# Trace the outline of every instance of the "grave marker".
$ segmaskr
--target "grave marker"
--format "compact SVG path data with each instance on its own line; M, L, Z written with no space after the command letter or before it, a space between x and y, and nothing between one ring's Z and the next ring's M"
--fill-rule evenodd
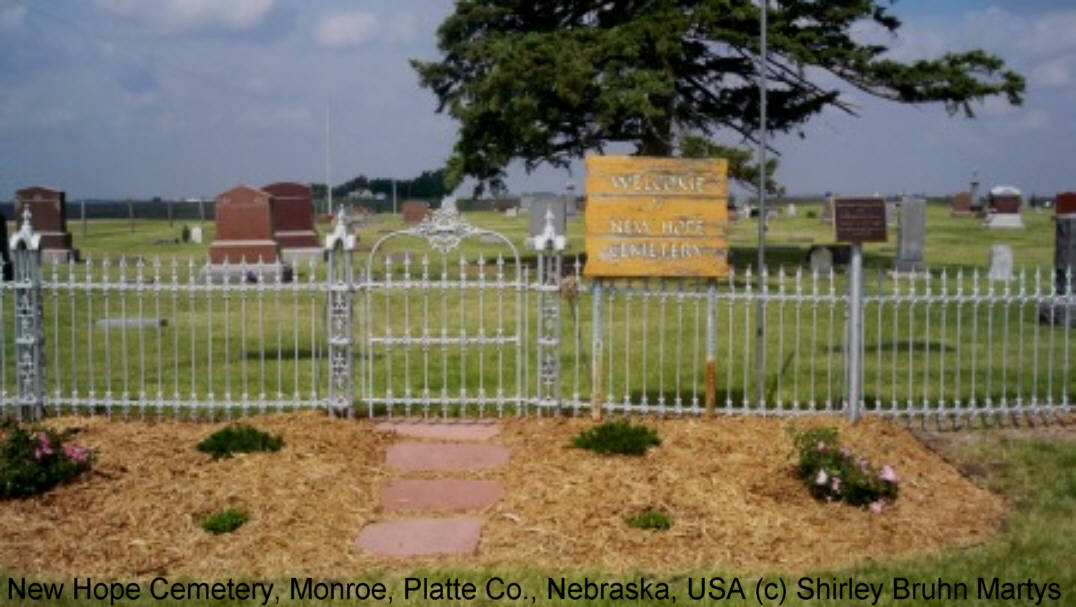
M1014 265L1012 248L1007 245L993 245L990 249L988 280L995 281L1008 281L1014 279L1013 269Z
M1020 209L1022 201L1022 194L1018 189L1008 186L998 186L991 189L989 195L989 213L986 224L991 229L1024 229L1025 226L1020 215Z
M925 200L921 198L904 197L900 205L899 214L900 220L898 236L898 248L895 269L902 272L917 272L925 270L923 255L925 232Z
M699 160L612 156L591 156L586 159L586 204L585 223L587 262L583 272L588 276L607 277L635 277L654 276L718 278L728 275L727 161L723 159ZM532 209L532 216L542 216Z
M972 195L968 192L959 192L953 196L950 215L953 216L973 216L974 213L972 209Z
M279 260L278 246L274 238L271 195L265 191L242 185L220 194L216 197L215 208L216 238L209 251L211 264L240 264L275 263Z
M279 246L282 259L287 262L304 261L322 258L323 252L314 225L314 209L310 188L305 184L293 182L278 182L266 186L261 190L271 195L271 203L273 226L273 238Z
M54 263L78 260L78 251L72 248L72 237L66 226L66 197L64 191L42 186L32 186L16 191L14 208L16 225L22 222L25 208L29 208L31 215L31 227L41 236L40 245L43 261Z
M402 215L405 222L410 225L416 225L420 223L426 218L429 213L429 204L424 201L409 200L404 202L401 208Z

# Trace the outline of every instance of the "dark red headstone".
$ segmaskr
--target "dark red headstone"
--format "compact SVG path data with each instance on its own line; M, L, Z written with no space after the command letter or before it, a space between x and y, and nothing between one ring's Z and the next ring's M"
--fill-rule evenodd
M412 225L420 223L426 217L429 212L429 204L424 201L405 201L401 207L403 218L405 222Z
M72 237L66 227L66 199L64 191L41 186L32 186L15 191L15 217L16 227L21 225L24 209L28 207L31 214L31 227L41 235L40 248L44 251L59 251L61 257L75 256L76 252L72 250Z
M970 192L959 192L953 198L951 208L951 215L972 215L972 200Z
M995 213L1004 214L1016 214L1020 213L1021 201L1020 197L1011 195L1001 195L997 196L991 196L991 207Z
M1064 192L1056 195L1055 202L1055 214L1059 215L1076 214L1076 192Z
M216 196L215 207L216 239L210 248L210 262L214 264L260 263L276 263L279 257L278 245L273 238L272 196L267 192L243 185Z
M261 189L272 197L272 214L275 239L281 249L308 248L319 248L319 240L314 228L313 218L314 208L310 189L306 184L291 182L278 182L266 186Z

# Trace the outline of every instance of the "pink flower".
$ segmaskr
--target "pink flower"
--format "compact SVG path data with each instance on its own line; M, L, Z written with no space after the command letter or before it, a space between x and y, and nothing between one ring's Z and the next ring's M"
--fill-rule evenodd
M43 432L39 432L37 436L39 443L39 449L43 451L43 453L47 455L52 453L52 447L49 440L47 434Z
M865 471L869 468L869 463L867 459L863 458L859 458L857 462L858 467L862 470Z
M826 443L823 441L819 441L816 446L816 450L819 451L826 451L827 447Z
M833 477L831 483L831 490L835 493L840 493L841 481L839 477Z
M80 464L85 463L89 455L89 451L87 448L76 445L68 444L64 446L64 453L69 458Z
M843 445L840 449L841 454L846 457L850 457L852 454L851 450L844 446Z
M892 467L888 465L884 465L881 470L880 475L881 479L892 484L897 484L899 481L899 479Z
M869 509L873 512L878 513L882 513L886 505L884 500L879 499L869 505Z
M815 481L816 485L820 486L824 486L827 482L828 476L824 469L820 469L817 476Z

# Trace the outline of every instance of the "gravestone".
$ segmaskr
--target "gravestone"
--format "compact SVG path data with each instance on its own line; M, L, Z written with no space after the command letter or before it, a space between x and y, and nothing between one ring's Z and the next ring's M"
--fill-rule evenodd
M518 208L520 204L520 200L512 198L514 199L497 199L493 201L493 206L494 210L500 213L503 213L512 208Z
M203 229L199 226L195 226L190 229L190 236L189 238L191 243L200 244L203 242Z
M822 211L820 215L820 222L832 225L834 216L834 209L835 197L831 196L827 196L823 204Z
M1018 189L1008 186L998 186L991 189L989 195L989 213L986 224L991 229L1024 229L1024 224L1020 215L1022 195Z
M404 202L401 208L402 215L405 222L410 225L416 225L420 223L426 218L429 213L429 204L424 201L409 200Z
M896 226L898 223L901 206L903 202L899 203L895 201L886 201L886 218L887 226Z
M274 231L273 236L280 248L282 260L290 263L321 259L323 255L318 236L314 227L314 209L310 187L304 184L293 182L276 182L261 189L270 195Z
M789 203L786 208L786 212L787 216L791 217L795 217L797 214L797 208L795 204Z
M811 273L824 274L829 273L833 267L833 252L827 247L819 247L812 248L808 255L808 263Z
M1067 192L1056 195L1055 203L1055 268L1057 293L1071 295L1076 289L1076 192Z
M11 260L8 236L7 231L7 224L6 217L0 212L0 245L4 249L0 253L0 258L2 258L2 277L3 281L11 281L13 278L13 268Z
M972 207L972 195L968 192L960 192L953 196L951 206L951 216L961 216L968 217L973 216L974 213Z
M988 280L995 281L1004 281L1013 280L1014 277L1013 270L1014 265L1012 248L1007 245L993 245L990 249Z
M201 277L204 281L207 273L211 281L227 281L237 283L243 281L256 281L260 278L268 282L278 280L290 280L291 268L280 263L279 248L273 236L272 197L265 191L242 185L220 194L216 197L215 210L216 238L209 250L209 264L202 269Z
M533 237L542 234L545 227L547 210L551 209L553 213L553 226L557 235L566 235L566 221L567 211L566 199L562 197L546 197L536 199L532 202L529 217L529 235Z
M519 209L517 208L510 208L505 211L505 216L508 217L517 217L518 215Z
M23 221L24 209L29 208L31 215L31 227L41 236L40 247L43 261L49 263L60 263L78 260L78 251L72 248L72 237L66 226L66 197L64 191L41 186L32 186L16 191L14 208L16 227Z
M900 204L899 215L900 222L899 227L897 257L895 261L895 270L902 272L917 272L925 270L923 255L925 232L925 200L921 198L904 197Z
M1055 261L1054 259L1056 293L1060 296L1065 297L1065 301L1043 302L1039 305L1039 319L1042 324L1057 325L1067 324L1071 327L1076 327L1076 262L1076 192L1066 192L1057 195L1055 202Z

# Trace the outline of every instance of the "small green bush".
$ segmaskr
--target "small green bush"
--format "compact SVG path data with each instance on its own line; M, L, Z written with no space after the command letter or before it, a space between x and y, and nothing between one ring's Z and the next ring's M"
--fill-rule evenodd
M642 456L652 446L660 445L661 441L655 431L645 426L634 425L626 421L616 421L601 424L590 428L580 433L573 441L573 446L590 450L600 454L616 454Z
M261 451L272 452L278 451L283 445L284 440L280 437L244 424L235 424L218 430L197 445L197 450L211 454L214 459L231 457L235 453L257 452Z
M234 508L230 508L217 511L210 514L202 520L201 527L206 531L216 535L235 531L247 521L249 517L246 511Z
M22 498L42 493L66 481L91 468L96 457L92 450L66 441L72 435L71 431L61 434L45 429L37 428L29 429L12 422L4 423L2 431L4 438L0 446L0 498Z
M813 210L810 210L806 212L805 217L808 219L816 219L819 217L818 216L817 212Z
M673 522L671 517L662 511L649 508L637 515L627 518L626 521L629 525L636 528L663 531L671 528Z
M797 474L807 485L813 496L819 499L843 501L855 505L869 505L872 510L879 511L898 496L898 478L892 467L886 465L876 470L867 459L856 455L848 449L840 445L837 430L833 428L816 428L801 432L791 431L798 454Z

